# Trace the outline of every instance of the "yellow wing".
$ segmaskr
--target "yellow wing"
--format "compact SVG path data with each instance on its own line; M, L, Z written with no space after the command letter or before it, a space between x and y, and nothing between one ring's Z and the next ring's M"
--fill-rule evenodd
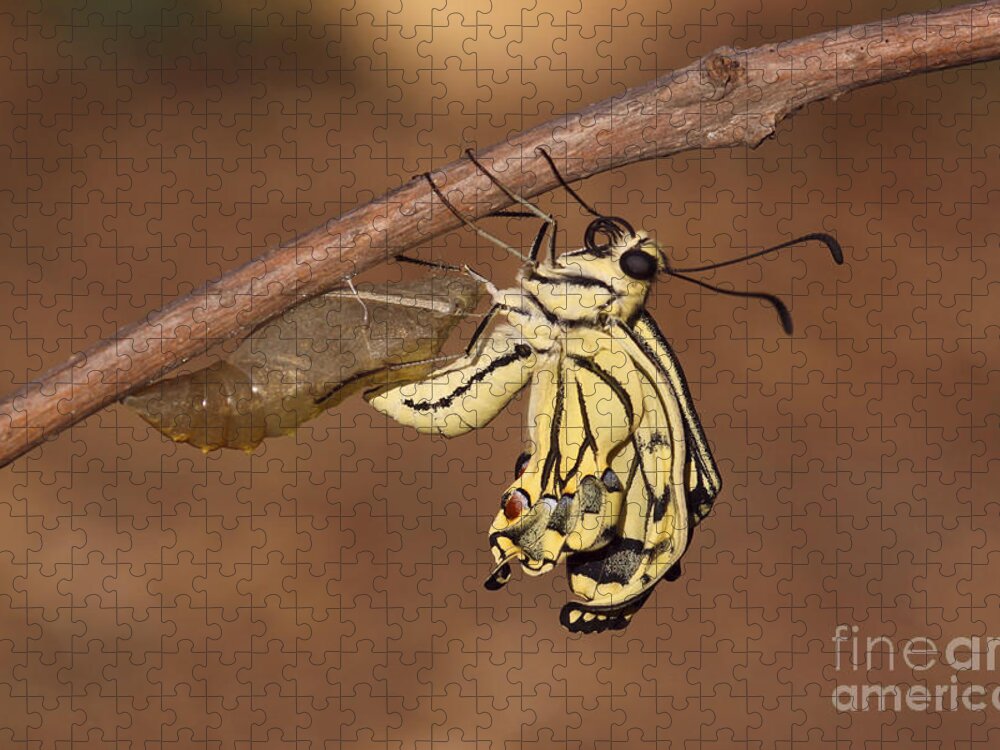
M568 603L561 612L561 621L569 630L587 632L625 627L662 577L670 577L687 547L693 526L707 513L720 487L717 471L695 413L679 367L653 320L646 315L634 329L619 325L616 345L628 354L631 371L617 376L641 378L643 395L639 425L624 448L613 457L612 470L624 479L624 500L612 541L602 548L586 550L570 556L567 562L572 590L587 601Z
M501 508L490 529L490 545L499 566L487 584L493 589L506 582L509 572L503 564L516 556L528 574L546 573L572 550L593 549L611 540L607 533L618 522L621 483L611 470L611 456L625 444L638 425L635 405L641 397L639 380L611 376L611 371L626 372L627 359L604 340L608 334L598 330L582 330L563 342L560 358L552 358L534 372L529 411L530 438L525 461L519 463L516 480L501 497Z
M721 490L721 479L699 419L684 375L676 356L652 317L647 313L643 313L631 329L624 328L625 332L655 365L660 374L667 379L664 385L672 391L680 407L687 439L690 466L689 501L695 525L707 515L715 498Z
M422 432L439 434L449 437L456 436L485 425L526 385L539 362L539 355L521 337L517 329L503 324L479 341L475 350L427 376L424 380L366 394L371 405L401 423L413 427Z
M652 319L644 315L634 326L584 327L571 331L551 353L540 353L525 343L513 326L500 326L471 353L421 381L388 390L370 399L374 407L419 430L453 436L486 424L522 387L532 382L529 416L530 438L526 458L518 463L518 475L501 498L501 507L490 529L490 545L498 564L485 585L495 589L510 580L510 561L517 559L528 574L544 574L565 558L573 591L586 601L566 604L560 619L569 630L587 632L624 627L662 577L668 577L685 551L693 527L707 512L721 484L678 364Z

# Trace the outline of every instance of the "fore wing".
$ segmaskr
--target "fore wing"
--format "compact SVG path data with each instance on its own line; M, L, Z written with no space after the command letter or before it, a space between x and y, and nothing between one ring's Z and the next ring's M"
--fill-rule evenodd
M708 514L715 498L721 489L721 479L692 400L686 380L676 356L652 317L647 313L643 313L633 327L622 329L649 358L666 379L666 383L678 401L685 428L691 465L689 469L692 480L689 484L689 500L694 524L698 523Z
M539 361L537 352L524 342L516 328L502 324L480 340L475 350L427 376L424 380L370 393L366 396L373 407L405 425L411 426L422 432L440 434L451 438L487 424L528 382Z

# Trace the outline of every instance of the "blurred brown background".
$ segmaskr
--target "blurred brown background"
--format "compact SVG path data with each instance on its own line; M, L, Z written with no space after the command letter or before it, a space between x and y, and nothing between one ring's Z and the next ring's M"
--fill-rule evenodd
M808 107L757 150L696 152L603 175L579 187L588 198L655 233L679 262L722 259L818 229L837 234L849 258L839 269L814 248L718 272L713 280L780 294L790 302L798 329L785 337L769 308L662 282L650 306L681 357L722 470L724 492L695 537L681 580L661 586L627 632L570 636L556 622L568 590L562 570L490 594L479 586L491 565L484 534L523 440L524 399L484 430L447 442L397 427L355 399L289 437L244 453L202 453L167 442L121 406L103 411L0 472L0 748L226 748L595 747L986 746L996 741L1000 710L837 713L830 700L837 683L999 684L998 672L913 671L901 663L837 671L832 637L837 624L858 624L861 638L1000 636L998 510L1000 428L997 177L1000 172L1000 66L990 64L907 79ZM268 2L91 2L0 10L0 245L0 391L8 391L126 324L303 230L478 147L681 66L721 45L752 46L938 6L934 3L758 2L578 4L566 3ZM462 232L424 249L425 257L466 260L509 284L516 267ZM565 219L562 243L577 242L586 219L556 193L544 204ZM535 230L509 225L520 243Z

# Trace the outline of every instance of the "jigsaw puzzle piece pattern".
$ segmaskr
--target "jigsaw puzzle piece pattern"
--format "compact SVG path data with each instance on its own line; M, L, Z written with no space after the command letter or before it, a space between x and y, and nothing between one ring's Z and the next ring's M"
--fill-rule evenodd
M869 638L950 640L1000 634L997 593L998 348L996 185L1000 176L995 65L906 79L809 107L758 149L691 153L610 171L576 187L597 206L655 234L679 267L723 260L816 230L837 235L848 258L840 268L814 246L705 275L723 288L772 292L789 301L797 332L783 336L770 307L664 280L649 305L677 352L721 468L724 487L713 512L697 529L679 581L661 584L626 632L567 636L556 616L570 594L563 572L513 580L502 593L481 589L492 562L484 533L528 432L523 398L484 429L452 442L421 437L352 400L286 438L244 455L201 454L165 440L122 408L104 410L0 472L0 745L14 747L430 747L782 747L800 744L987 746L996 738L996 711L837 711L831 699L838 685L990 683L990 671L915 670L896 659L853 660L850 641L834 642L838 626L856 626L861 658ZM0 282L0 389L10 391L93 342L273 246L448 161L683 65L721 45L753 46L877 17L869 5L833 0L787 8L719 2L709 7L622 0L598 11L575 0L517 6L402 3L335 5L297 1L114 4L87 0L64 6L38 2L0 11L0 116L12 125L1 134L4 277ZM511 282L516 263L466 231L421 247L420 256L467 264L501 284ZM541 202L560 218L559 248L578 246L588 218L558 191ZM490 226L519 247L531 243L536 223L494 219ZM922 8L899 2L879 8L883 18ZM392 232L379 226L377 239L392 249Z

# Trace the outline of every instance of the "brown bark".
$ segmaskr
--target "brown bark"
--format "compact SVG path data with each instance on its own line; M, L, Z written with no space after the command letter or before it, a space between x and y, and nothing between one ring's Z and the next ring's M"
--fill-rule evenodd
M576 180L631 163L699 148L754 146L773 133L777 123L810 102L838 96L850 90L916 74L1000 57L1000 0L988 0L935 13L904 16L885 22L861 25L744 51L723 47L686 68L569 115L549 121L478 155L513 188L529 198L557 187L555 179L535 150L541 145L550 151L568 180ZM51 436L157 378L213 344L263 322L304 299L342 284L346 278L458 226L457 219L433 201L427 181L418 180L315 228L137 322L45 374L0 402L0 467ZM459 210L474 218L509 205L509 201L465 159L448 164L435 176Z

